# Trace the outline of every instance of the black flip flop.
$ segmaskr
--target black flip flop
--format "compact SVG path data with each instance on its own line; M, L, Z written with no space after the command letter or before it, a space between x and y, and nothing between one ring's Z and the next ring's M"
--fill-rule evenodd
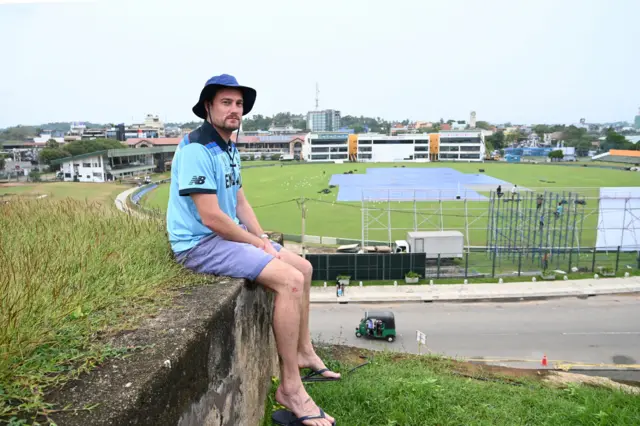
M303 382L308 382L329 381L338 381L342 378L340 376L339 378L333 377L327 377L321 376L323 372L332 371L328 368L323 368L325 369L317 370L312 370L312 372L308 374L301 378ZM317 376L319 375L322 377L314 377Z
M355 367L348 371L343 375L339 378L327 377L321 376L325 371L331 371L330 369L326 368L319 370L314 370L310 373L301 378L303 382L318 382L337 381L341 380L344 375L349 374L355 370L368 364L369 364L368 358L364 356L360 356L361 359L367 359L367 361ZM319 375L320 377L314 377Z
M272 420L274 424L281 426L306 426L302 422L307 420L322 419L327 417L321 407L319 415L313 415L303 416L299 418L294 415L291 411L285 409L281 409L276 411L272 414ZM337 422L333 421L332 425L335 426Z

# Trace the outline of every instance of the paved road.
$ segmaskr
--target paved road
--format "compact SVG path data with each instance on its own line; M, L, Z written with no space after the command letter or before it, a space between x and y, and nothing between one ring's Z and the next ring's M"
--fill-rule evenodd
M427 348L433 352L455 357L492 359L501 358L535 360L529 363L513 362L491 362L497 364L517 367L540 368L540 361L545 353L549 361L556 360L590 363L621 364L640 364L640 295L622 295L618 296L601 296L585 299L555 299L544 301L513 303L451 303L381 304L311 305L311 322L312 338L328 342L377 349L389 348L393 350L417 353L416 329L427 334ZM355 337L355 328L364 310L389 309L395 313L398 339L392 343Z
M127 205L127 199L132 193L136 191L140 187L135 186L118 194L115 200L115 204L118 209L123 212L131 214L136 217L141 218L145 218L145 216L137 211L130 209Z

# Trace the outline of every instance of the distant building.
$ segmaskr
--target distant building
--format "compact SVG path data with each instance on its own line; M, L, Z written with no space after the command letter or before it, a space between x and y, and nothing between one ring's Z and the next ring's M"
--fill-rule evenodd
M632 164L636 165L640 164L640 151L632 150L614 150L612 149L607 152L593 156L592 160L598 161L615 162Z
M132 148L143 148L163 146L177 146L182 140L181 136L176 138L130 138L125 141L127 145Z
M123 178L144 175L154 172L161 172L165 171L165 165L175 152L176 146L166 146L162 147L131 149L127 148L106 150L58 159L51 162L52 165L61 164L61 176L64 181L89 182L103 183Z
M239 139L236 138L236 133L234 132L231 137L239 152L243 158L251 157L255 158L270 157L271 155L280 154L292 155L298 159L302 159L302 145L304 141L304 134L282 134L278 135L268 134L263 134L260 136L248 136L244 134L240 135ZM184 138L181 137L177 138L131 138L127 139L126 144L131 148L145 148L166 147L170 146L177 147Z
M281 127L273 126L268 129L268 133L271 135L289 135L303 133L301 132L305 129L294 128L291 126L287 126Z
M71 123L70 128L64 136L64 142L70 142L80 140L86 140L106 138L124 141L130 138L165 138L165 128L163 123L158 117L151 114L147 114L143 123L137 123L127 126L123 124L113 127L108 127L92 129L88 129L84 123Z
M54 140L60 144L64 143L64 135L60 136L59 133L61 132L43 132L38 136L33 138L34 143L38 145L44 145L50 140Z
M486 147L483 132L476 130L468 130L466 131L441 131L439 134L439 150L438 159L444 161L484 161Z
M347 161L370 162L410 162L449 161L483 161L485 154L485 145L483 132L479 130L461 132L445 131L438 133L422 133L394 135L388 135L377 133L366 133L356 134L336 132L325 132L309 133L306 137L302 148L306 162L336 162Z
M135 123L130 126L128 126L127 131L133 132L134 130L139 135L138 137L165 138L165 130L164 125L157 115L147 114L145 118L143 123L135 124Z
M433 127L433 123L432 122L416 121L414 125L414 128L418 130L421 129L427 129Z
M364 162L398 162L402 161L425 162L429 161L429 155L430 135L426 133L420 134L407 134L391 136L373 133L359 134L357 137L357 160Z
M321 161L326 162L338 160L341 161L348 161L349 155L349 137L350 133L344 132L314 132L306 134L302 150L305 160L311 162L317 162Z
M236 146L242 158L251 157L256 158L269 157L273 155L292 155L294 159L299 160L305 159L302 148L305 136L304 134L290 135L284 134L281 135L247 136L241 135L236 142Z
M640 142L640 135L628 135L624 138L629 142L630 142L634 144L638 144L636 143Z
M340 111L329 109L330 110L316 111L310 111L307 115L307 128L312 132L317 132L338 131L340 127L340 122L341 118Z
M634 126L636 129L640 129L640 109L639 107L638 115L635 116L634 125Z

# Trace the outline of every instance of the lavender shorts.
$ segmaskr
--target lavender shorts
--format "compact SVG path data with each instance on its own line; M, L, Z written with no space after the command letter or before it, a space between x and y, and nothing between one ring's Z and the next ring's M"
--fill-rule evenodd
M217 235L213 234L203 238L194 248L176 254L176 260L187 268L195 272L220 276L227 276L237 278L243 278L255 281L264 268L275 257L250 244L226 240ZM282 248L279 244L271 241L272 245L277 252Z

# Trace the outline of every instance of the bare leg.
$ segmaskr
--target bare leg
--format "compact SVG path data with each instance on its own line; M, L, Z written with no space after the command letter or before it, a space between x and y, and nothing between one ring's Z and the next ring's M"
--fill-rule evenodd
M311 368L314 370L318 370L326 368L325 364L317 355L312 345L309 324L310 291L312 274L313 270L311 264L305 259L283 248L280 252L281 260L292 266L302 273L304 280L304 289L302 297L301 315L299 332L298 353L298 366L301 368ZM326 371L321 375L328 378L339 378L341 374L330 371Z
M275 291L275 302L273 328L278 352L280 359L281 383L276 392L276 400L294 413L298 417L309 415L319 415L319 409L307 393L301 380L298 365L298 345L301 315L301 309L304 280L303 275L293 267L277 259L273 259L263 270L255 281ZM305 421L303 424L311 426L330 426L334 419L328 415L326 419Z

